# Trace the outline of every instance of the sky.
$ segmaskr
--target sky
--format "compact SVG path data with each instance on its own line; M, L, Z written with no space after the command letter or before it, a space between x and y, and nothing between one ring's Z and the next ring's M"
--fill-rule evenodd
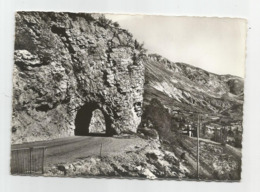
M128 15L106 14L106 17L119 23L121 27L127 29L139 42L144 43L144 47L148 49L148 53L156 53L161 55L174 62L180 62L187 63L217 74L229 74L239 76L244 78L245 68L246 37L247 25L246 20L242 19L198 17L184 17L162 16L136 15Z

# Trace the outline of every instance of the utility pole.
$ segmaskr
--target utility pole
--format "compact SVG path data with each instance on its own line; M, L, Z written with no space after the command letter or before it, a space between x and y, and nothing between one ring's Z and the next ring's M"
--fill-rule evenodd
M197 134L197 177L199 181L199 142L200 128L200 114L198 114L198 119Z
M44 174L44 165L45 157L45 153L46 147L43 147L42 150L42 174Z
M102 144L101 142L100 149L100 157L102 157Z
M33 148L29 148L30 157L29 158L30 164L29 169L30 167L30 175L32 172L32 154Z

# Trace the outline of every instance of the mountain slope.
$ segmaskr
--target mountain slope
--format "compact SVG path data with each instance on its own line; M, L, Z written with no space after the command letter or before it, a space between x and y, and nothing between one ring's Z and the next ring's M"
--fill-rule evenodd
M230 75L219 75L211 73L199 68L194 67L190 65L182 63L175 63L155 54L151 54L146 57L145 61L145 82L144 103L147 105L152 98L156 98L160 100L164 106L170 109L170 111L179 111L185 113L193 112L205 114L212 114L217 116L221 115L230 117L232 112L232 120L242 120L244 80L242 78Z

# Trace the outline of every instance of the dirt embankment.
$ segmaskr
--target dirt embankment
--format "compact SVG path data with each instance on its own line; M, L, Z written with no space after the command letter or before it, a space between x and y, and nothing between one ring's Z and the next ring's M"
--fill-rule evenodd
M204 139L200 140L199 151L200 149L199 158L199 169L200 171L199 178L203 180L238 181L241 177L241 153L239 150L228 145L224 146L219 143L213 142L209 140ZM191 171L192 177L197 177L197 138L190 138L186 136L183 136L181 141L179 145L175 145L174 147L170 147L170 150L174 151L177 156L182 152L186 152L186 165Z

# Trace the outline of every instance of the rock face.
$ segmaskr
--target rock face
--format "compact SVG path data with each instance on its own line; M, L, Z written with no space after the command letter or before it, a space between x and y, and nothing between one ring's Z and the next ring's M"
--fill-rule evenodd
M13 81L13 110L12 143L19 143L75 135L85 135L89 133L88 126L91 120L92 112L98 108L103 113L106 125L106 134L117 134L136 131L141 119L141 108L143 99L144 67L142 61L142 50L129 32L120 28L117 24L106 19L103 15L92 14L55 13L41 12L17 12L16 17L16 30Z
M93 110L92 116L89 127L89 132L92 133L105 133L106 131L106 124L104 116L101 110L97 109L94 112Z

